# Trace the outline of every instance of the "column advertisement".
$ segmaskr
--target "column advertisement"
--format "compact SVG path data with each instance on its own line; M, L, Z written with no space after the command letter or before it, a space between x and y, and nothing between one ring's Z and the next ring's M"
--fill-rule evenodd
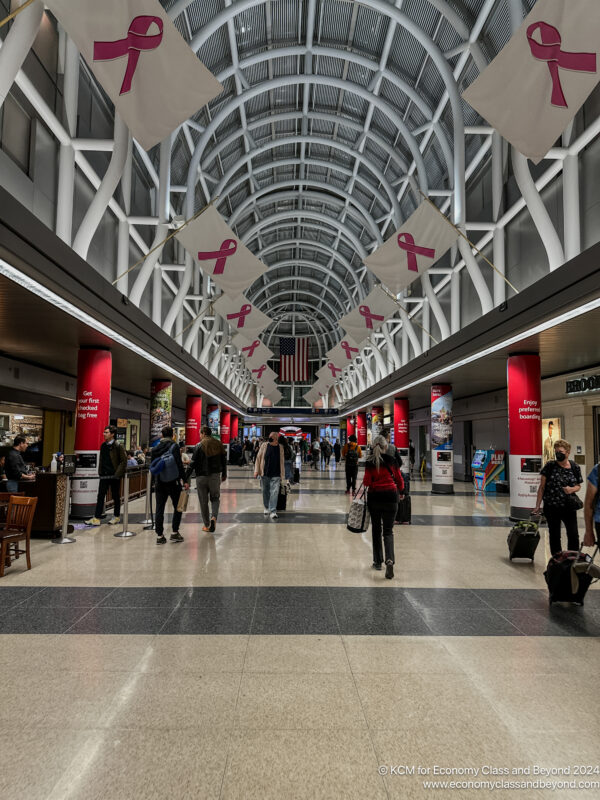
M210 428L212 432L212 435L218 437L219 435L220 410L218 405L211 404L207 406L207 424Z
M231 414L230 410L222 409L220 417L220 433L221 441L224 445L228 446L230 444L231 432Z
M372 408L371 415L371 443L375 437L380 434L383 427L383 422L384 410L382 406L377 406Z
M76 517L87 517L93 515L98 489L99 448L103 441L103 431L109 425L111 388L112 359L111 352L106 350L90 350L84 349L79 351L78 360L75 434L76 472L72 482L72 514Z
M162 427L172 426L172 382L165 380L154 380L151 384L150 417L150 435L149 439L151 447L160 441L162 434Z
M541 368L539 354L527 354L508 357L507 370L509 428L510 517L517 519L526 519L535 505L542 460Z
M366 448L367 444L367 415L365 411L359 411L356 416L356 432L358 444L361 448Z
M431 446L432 468L432 493L453 494L453 399L452 386L445 384L431 386Z

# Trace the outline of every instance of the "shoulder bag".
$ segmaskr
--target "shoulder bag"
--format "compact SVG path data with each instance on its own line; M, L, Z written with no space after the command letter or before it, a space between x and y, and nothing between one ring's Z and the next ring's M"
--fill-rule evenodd
M347 518L347 529L352 532L357 533L361 533L368 530L370 523L370 515L366 501L366 489L362 482L355 497L352 501Z

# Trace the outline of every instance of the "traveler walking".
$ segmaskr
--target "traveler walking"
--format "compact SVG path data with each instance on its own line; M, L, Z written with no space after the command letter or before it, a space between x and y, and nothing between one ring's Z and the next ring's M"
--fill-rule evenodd
M155 521L156 541L157 545L166 544L166 539L163 534L164 526L164 513L167 500L171 499L173 506L172 531L170 541L176 543L183 542L184 538L180 535L179 531L182 515L177 509L182 489L180 481L184 480L184 489L188 489L189 485L185 479L185 473L181 458L179 445L173 440L173 428L168 426L162 429L162 437L158 444L153 447L151 453L151 465L161 459L164 463L162 471L158 472L155 477L156 509Z
M336 438L333 449L336 463L336 464L340 462L341 456L341 447L339 442Z
M314 438L316 439L312 442L311 455L312 453L312 465L315 470L319 470L319 466L321 453L321 448L320 443L318 438Z
M285 478L288 488L290 488L293 475L292 476L293 468L292 462L293 456L292 449L287 439L284 435L279 435L278 443L283 446L284 452L284 464Z
M356 492L356 482L358 471L358 465L362 455L362 451L360 447L357 443L357 438L355 434L350 435L347 443L342 450L342 458L345 462L346 486L346 495L352 491L353 496Z
M193 473L196 477L196 483L201 514L204 523L202 530L206 532L215 532L220 504L220 493L221 483L227 479L227 459L225 447L219 440L213 437L210 427L204 425L201 429L201 440L195 447L190 465L185 475L185 481L188 485Z
M579 465L568 459L572 447L566 440L560 439L554 443L555 460L548 462L542 469L534 514L539 514L543 499L544 515L548 523L550 551L552 555L561 551L561 521L565 525L569 550L578 551L579 541L576 512L583 504L576 494L580 489L583 480Z
M101 517L103 513L106 494L109 488L114 502L113 511L113 516L108 520L108 524L114 525L120 523L120 482L125 473L127 466L127 454L122 444L115 439L117 427L112 425L103 429L104 441L100 447L98 472L100 477L94 516L86 520L86 524L92 526L101 526Z
M243 451L244 461L244 466L249 466L251 459L253 450L253 446L251 441L247 437L244 441Z
M388 443L383 436L379 435L373 440L372 453L366 460L365 467L364 484L367 488L367 504L371 517L373 552L373 568L381 571L385 549L386 578L390 579L394 577L393 567L395 562L393 533L399 498L403 496L404 482L394 457L388 454Z
M591 547L595 545L597 538L600 540L600 516L599 473L599 464L596 464L588 476L584 508L585 526L586 530L583 542L585 546Z
M322 440L321 446L322 462L325 466L329 466L332 449L331 444L327 438Z
M254 477L261 477L264 512L265 517L270 515L271 519L277 519L277 504L280 487L285 478L284 455L284 448L279 443L279 435L273 431L269 436L268 442L264 442L261 446L256 459Z

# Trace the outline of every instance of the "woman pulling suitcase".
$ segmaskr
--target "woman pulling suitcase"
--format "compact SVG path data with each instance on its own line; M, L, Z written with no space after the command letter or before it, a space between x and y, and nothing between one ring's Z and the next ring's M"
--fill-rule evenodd
M404 482L394 456L388 454L388 441L381 435L374 438L372 452L365 462L364 486L368 489L367 504L371 518L373 551L373 568L381 571L385 549L386 578L391 579L394 575L394 523L397 513L399 498L403 499Z

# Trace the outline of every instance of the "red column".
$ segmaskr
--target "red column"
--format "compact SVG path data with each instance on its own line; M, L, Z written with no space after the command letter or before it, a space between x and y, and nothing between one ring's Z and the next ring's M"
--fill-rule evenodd
M367 446L367 432L366 411L359 411L356 416L357 421L356 424L356 432L358 445L362 448Z
M186 401L186 411L185 442L187 446L194 446L198 444L200 440L200 434L202 411L202 396L192 396L188 395Z
M231 420L231 439L239 438L239 416L232 413Z
M110 418L110 408L112 361L111 352L107 350L81 349L78 355L75 443L74 448L78 457L76 475L72 483L72 515L78 517L87 517L93 515L98 487L98 467L99 449L103 439L103 431L108 426Z
M355 435L356 431L356 427L355 418L351 417L347 417L347 436Z
M394 399L394 445L400 449L405 449L409 448L409 403L408 398L398 397Z
M509 433L510 517L516 519L526 519L535 506L537 489L539 482L539 472L542 466L541 374L540 356L535 354L509 356L507 366Z
M231 427L231 414L230 410L226 409L222 409L220 419L220 436L222 444L226 445L230 445Z

